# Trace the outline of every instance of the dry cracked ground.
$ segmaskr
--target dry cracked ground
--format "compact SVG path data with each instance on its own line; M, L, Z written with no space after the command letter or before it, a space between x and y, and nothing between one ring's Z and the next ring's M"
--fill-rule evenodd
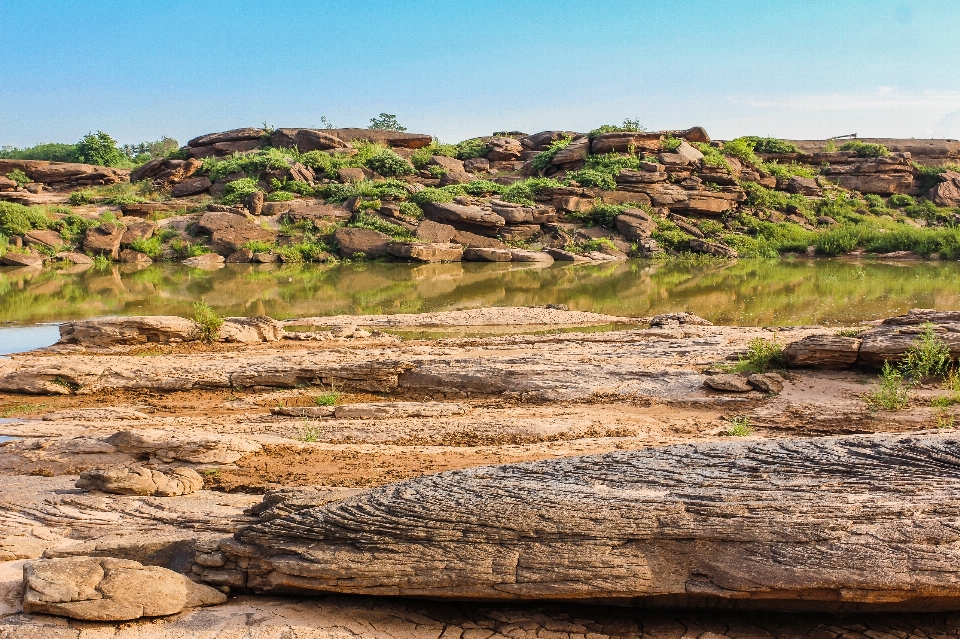
M960 635L960 617L948 613L831 615L815 613L713 612L531 603L442 602L360 596L277 597L252 595L221 586L234 597L218 607L192 609L172 616L117 624L75 620L21 612L21 575L25 561L41 556L120 555L142 563L186 570L193 561L196 541L223 539L256 519L249 510L273 490L310 486L344 495L401 480L454 469L713 441L929 431L946 415L929 407L934 388L917 390L910 408L894 412L872 410L862 398L878 380L875 371L789 369L781 393L715 391L703 384L709 375L744 354L757 337L786 344L812 335L837 334L837 328L738 328L668 322L652 327L637 320L537 308L394 317L336 318L301 319L290 324L334 329L321 340L303 339L240 345L147 345L117 349L62 347L0 359L0 436L0 638L116 638L231 637L253 639L335 637L657 637L682 639L955 637ZM165 471L175 467L196 470L204 488L177 496L106 493L75 488L79 473L90 470L135 468ZM434 339L399 339L395 332L439 331L451 336ZM730 435L734 417L750 424L749 435Z

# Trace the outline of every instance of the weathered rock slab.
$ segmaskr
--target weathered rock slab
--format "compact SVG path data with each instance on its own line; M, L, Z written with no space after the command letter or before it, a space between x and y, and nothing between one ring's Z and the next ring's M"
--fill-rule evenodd
M89 470L81 473L75 487L79 489L126 495L175 496L189 494L201 489L203 485L203 479L197 472L189 468L175 468L165 472L141 467L134 468L114 468Z
M131 316L67 322L60 325L60 344L75 344L92 347L108 347L120 345L131 345L151 343L176 343L192 341L199 338L197 325L191 320L175 316Z
M25 612L43 613L91 621L123 621L176 614L188 608L225 603L226 595L208 586L195 583L184 576L164 568L153 566L144 566L135 561L107 558L77 557L71 558L38 560L24 565L23 592L23 607Z
M856 362L861 343L861 339L836 335L812 335L790 343L784 349L784 359L787 365L791 367L833 368L846 368L851 366Z

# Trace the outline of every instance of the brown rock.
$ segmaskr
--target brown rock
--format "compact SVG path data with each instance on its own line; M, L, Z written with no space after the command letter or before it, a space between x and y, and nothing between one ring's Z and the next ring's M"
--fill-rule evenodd
M510 249L511 257L511 261L516 262L554 263L553 257L549 254L545 252L520 249Z
M507 248L505 244L497 239L468 232L457 230L452 240L454 242L470 248L489 248L500 249Z
M429 243L446 243L452 241L457 231L453 226L436 222L429 220L423 220L419 224L414 232L415 237Z
M733 258L737 258L738 254L736 250L723 244L716 242L712 242L696 238L689 241L689 246L693 251L710 254L720 257Z
M219 142L207 147L198 147L202 149L212 148L217 156L231 155L235 153L247 153L263 147L264 143L261 139L256 140L249 140L226 142ZM192 159L201 159L194 155Z
M189 147L196 147L212 145L216 143L225 142L231 142L245 140L259 140L265 135L266 131L260 128L241 128L228 131L200 136L191 140L187 143Z
M822 190L815 179L798 176L792 176L788 181L787 186L787 190L792 193L796 193L806 196L814 196L818 197L822 195Z
M248 263L252 262L253 256L253 252L245 248L241 248L230 255L225 259L226 263Z
M455 158L444 156L432 156L430 160L427 163L428 166L438 166L449 171L456 171L465 172L465 166L464 162ZM489 161L486 161L487 166L489 166Z
M150 264L154 261L146 254L129 249L123 249L119 255L119 261L126 263Z
M834 368L848 368L856 362L860 348L861 340L856 338L833 335L811 335L788 344L784 349L784 361L788 367Z
M23 608L25 612L55 615L90 621L123 621L176 614L187 608L225 603L227 596L208 586L195 583L181 574L156 566L144 566L138 562L112 558L72 557L40 560L25 563L23 570Z
M463 170L473 173L482 172L489 172L491 167L490 162L487 158L473 158L463 161Z
M354 167L347 167L338 170L338 181L345 183L353 183L372 178L372 173L369 169Z
M430 145L433 141L432 135L370 129L346 128L344 129L336 129L322 130L327 134L332 135L345 142L350 142L354 140L359 140L384 144L391 147L418 149Z
M340 227L334 233L334 238L340 246L340 255L344 258L352 258L359 254L367 258L375 258L387 255L387 250L392 241L391 237L378 231L368 229Z
M165 496L178 496L195 492L203 487L203 479L197 472L189 468L176 468L165 471L153 470L142 467L122 468L98 469L81 472L78 480L75 485L79 489L126 495Z
M589 155L591 142L587 136L583 136L574 140L568 145L559 151L553 158L551 163L557 165L583 161Z
M428 243L392 242L387 249L388 254L420 262L457 262L461 261L464 249L462 245L451 243Z
M278 147L295 147L302 153L318 150L324 151L349 147L348 143L335 135L331 134L329 130L319 129L278 129L271 138L271 146Z
M155 223L147 221L143 221L130 224L126 226L120 240L121 245L127 245L131 244L135 241L148 239L153 236L155 229Z
M425 215L431 220L446 223L458 229L481 234L496 235L505 224L505 220L499 215L483 210L479 207L449 203L428 203L423 207Z
M0 263L10 266L31 267L38 267L42 266L44 260L43 256L35 253L23 253L8 251L0 259Z
M280 261L280 257L278 254L268 251L260 252L253 253L252 261L258 263L275 263Z
M490 150L487 154L487 158L491 161L514 161L519 160L523 147L519 141L512 138L502 137L493 137L485 140Z
M121 240L124 233L123 227L112 223L107 223L94 228L88 229L85 233L82 244L84 251L96 255L103 255L113 260L118 260Z
M943 181L928 191L926 197L935 204L942 207L960 207L960 173L953 171L946 171L939 176Z
M77 265L88 265L93 264L93 259L86 255L76 252L60 252L55 255L56 259L67 261Z
M614 132L599 135L592 141L591 150L593 154L601 154L613 152L622 153L631 152L656 152L660 150L661 133L635 132Z
M686 312L677 312L671 313L659 314L650 319L650 323L651 327L673 327L683 325L708 326L712 326L713 323L695 314Z
M278 341L282 339L285 333L283 324L269 317L262 316L254 317L236 317L226 318L218 333L218 341L233 343L247 343L247 344Z
M704 384L711 389L726 392L749 392L754 389L743 376L735 374L721 374L706 377Z
M196 324L191 320L175 316L130 316L65 322L59 326L60 336L59 344L76 344L92 347L108 347L120 345L133 345L151 343L179 343L199 340Z
M258 190L248 195L244 202L248 213L255 216L259 216L263 210L264 202L264 196L263 192Z
M215 270L223 267L225 258L217 253L207 253L198 256L189 258L182 261L184 265L203 270Z
M205 176L187 179L175 185L171 191L172 197L185 197L199 194L205 192L212 186L212 182Z
M476 176L465 171L449 170L440 177L439 186L441 187L453 184L466 184L477 180Z
M32 230L23 235L23 242L28 246L32 246L36 245L51 248L59 248L67 243L57 231L49 230Z
M711 140L705 129L699 125L683 131L676 131L672 132L673 136L687 141L693 143L709 143Z
M749 375L747 379L748 384L755 389L761 392L772 394L779 394L783 389L785 381L781 375L771 372L772 373L754 374Z
M616 227L619 233L628 240L635 241L649 237L657 228L656 222L646 213L640 209L628 209L622 214L617 216L614 221Z
M510 249L488 248L466 248L463 253L462 261L477 262L508 262L512 261L512 255Z

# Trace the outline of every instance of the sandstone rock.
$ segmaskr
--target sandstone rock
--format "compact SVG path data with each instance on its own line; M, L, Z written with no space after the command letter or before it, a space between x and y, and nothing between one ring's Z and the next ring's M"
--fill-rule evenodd
M704 159L704 154L691 145L686 140L682 140L679 146L675 151L675 153L681 156L687 163L697 165Z
M271 408L271 414L275 415L297 417L316 418L333 417L335 412L335 408L331 406L310 406L308 407L277 407Z
M125 230L121 226L111 223L103 224L98 227L88 229L85 233L82 244L85 252L97 255L103 255L113 260L118 259L121 239Z
M26 563L23 569L23 608L25 612L49 614L91 621L123 621L176 614L188 608L225 603L227 596L208 586L195 583L186 577L165 568L144 565L133 561L109 558L76 557L72 558L38 560Z
M33 230L24 234L23 239L24 243L28 246L36 245L51 248L59 248L67 243L57 231L49 230Z
M467 231L457 230L452 240L454 242L470 248L492 248L503 249L508 247L502 242L494 238L476 234Z
M960 323L960 311L939 311L935 309L918 309L910 309L907 314L884 319L881 323L882 326L915 326L927 323L940 324L951 324Z
M628 240L633 241L648 238L657 228L656 222L647 214L640 209L628 209L622 214L617 216L614 221L616 228L621 235Z
M423 207L425 215L430 219L434 221L447 223L457 229L475 233L495 235L505 224L505 220L500 216L484 210L479 207L449 203L428 203Z
M486 157L491 161L512 161L519 160L523 147L519 141L512 138L502 137L493 137L485 140L490 150Z
M414 233L415 237L429 243L446 243L452 241L456 233L456 229L452 226L428 220L423 220L418 225Z
M136 431L120 431L104 440L122 452L134 455L147 455L165 463L180 461L199 464L232 464L248 454L258 452L262 449L261 445L253 441L234 436L214 435L181 435L155 429L141 429Z
M590 152L591 141L585 136L574 140L555 155L551 162L552 164L557 165L578 162L586 159Z
M552 257L555 261L568 262L576 262L591 261L587 257L582 255L561 249L555 248L545 248L544 251Z
M142 203L128 204L121 206L121 211L125 217L136 217L145 218L154 213L171 211L173 209L172 205L158 202L146 202Z
M219 331L218 340L233 343L255 343L277 341L282 339L285 333L283 324L269 317L263 316L255 317L236 317L226 318Z
M151 343L178 343L198 340L197 325L191 320L175 316L130 316L65 322L60 325L60 344L77 344L85 346L102 348L120 345L131 345Z
M439 184L440 187L457 184L467 184L476 180L477 180L477 177L471 173L464 171L450 170L443 174L440 179Z
M788 181L787 186L787 190L792 193L796 193L801 195L808 196L818 197L822 195L822 190L815 178L810 178L798 176L792 176Z
M195 268L207 270L215 270L223 267L225 259L223 256L213 253L208 253L182 260L182 264Z
M261 252L254 253L252 257L252 261L256 263L275 263L281 261L280 255L269 251Z
M197 472L189 468L174 468L165 472L139 467L132 468L120 468L98 469L81 472L75 486L79 489L126 495L167 496L178 496L195 492L203 487L203 479Z
M490 161L486 158L474 158L463 161L463 166L464 170L473 173L490 171L491 166Z
M242 128L218 133L214 133L196 137L186 144L190 147L196 147L212 145L216 143L225 142L231 142L245 140L259 140L267 133L263 128Z
M0 175L5 175L10 172L18 169L22 171L35 182L47 185L67 186L76 185L98 185L115 184L129 179L129 170L78 163L53 162L37 160L20 160L0 159Z
M43 256L35 253L23 253L8 251L0 259L0 263L10 266L29 267L41 267L44 260Z
M154 261L149 256L143 253L129 249L123 249L119 255L119 260L124 263L150 264Z
M699 239L690 239L689 244L691 249L698 252L711 254L721 257L734 258L738 257L738 252L734 249L723 244Z
M548 253L540 251L533 251L521 249L510 249L511 257L513 262L522 262L553 263L554 259Z
M463 260L473 262L508 262L512 261L512 254L509 249L487 248L466 248L463 253Z
M298 506L294 512L242 529L234 541L219 544L228 559L250 557L247 587L260 592L305 591L473 599L576 599L642 605L821 610L952 610L955 605L957 549L948 522L960 478L944 460L955 459L960 443L956 434L880 435L699 443L430 474L313 507Z
M18 183L15 181L6 177L0 176L0 191L15 191L18 187Z
M126 226L121 237L121 245L128 245L137 240L143 240L148 239L153 236L155 229L155 223L147 221L135 222Z
M175 185L171 191L171 196L177 198L182 197L186 197L199 194L205 192L212 186L212 182L205 176L187 179Z
M774 372L769 373L757 374L752 374L747 377L748 384L755 389L761 392L773 394L779 394L783 389L785 381L782 376Z
M466 171L464 162L455 158L444 156L435 156L437 155L431 157L427 164L429 166L438 166L449 171ZM487 166L489 166L489 161L487 161Z
M227 255L234 253L250 241L274 242L277 236L276 231L265 228L245 215L229 212L207 212L202 215L197 223L197 229L211 235L211 245L214 251Z
M263 209L264 201L264 196L263 192L258 190L247 196L244 203L249 214L256 216L260 215Z
M334 233L334 238L340 246L340 255L344 258L351 258L359 254L367 258L375 258L387 255L387 250L392 241L391 237L381 232L369 229L340 227Z
M720 374L706 377L704 385L715 390L729 392L748 392L754 389L743 376L735 374Z
M338 182L347 183L353 183L360 182L364 180L373 178L369 169L354 167L346 167L338 170L337 175Z
M856 362L860 348L861 340L856 338L833 335L813 335L790 343L784 349L784 360L787 366L794 367L833 368L848 368Z
M253 259L253 253L251 250L243 248L236 251L228 256L225 261L227 263L250 263Z
M289 147L294 146L302 153L317 150L328 150L348 148L349 144L340 138L332 134L327 130L319 129L278 129L271 138L271 146Z
M935 204L942 207L960 207L960 173L953 171L946 171L939 176L943 181L938 184L928 191L926 197Z
M592 154L601 154L613 152L620 153L644 151L642 152L656 152L660 150L661 135L657 133L637 132L613 132L599 135L592 141L591 150Z
M388 253L395 256L421 262L450 262L461 261L463 250L462 245L451 243L423 243L401 242L392 242L387 249Z
M432 135L370 129L346 128L323 130L327 134L332 135L347 143L356 140L360 140L385 144L392 147L416 149L428 146L434 141Z
M713 326L713 323L692 313L681 312L670 313L655 315L650 321L651 327L666 327L684 325Z
M696 126L685 130L672 132L673 136L687 141L693 143L708 143L711 141L709 136L704 127Z
M204 150L212 148L216 156L231 155L235 153L247 153L258 149L264 147L264 141L262 140L249 140L226 142L219 142L207 147L199 147L195 150L205 149ZM191 159L199 159L199 154L193 153Z
M86 255L76 252L60 252L55 255L56 259L70 262L76 265L89 265L93 264L93 259Z

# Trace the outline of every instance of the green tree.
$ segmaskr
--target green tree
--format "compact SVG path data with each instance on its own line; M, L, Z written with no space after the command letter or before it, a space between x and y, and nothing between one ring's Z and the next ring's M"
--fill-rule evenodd
M117 146L116 141L109 135L101 131L90 133L83 137L76 145L75 158L77 162L96 165L111 166L123 163L125 156Z
M395 115L386 113L382 113L377 117L371 119L369 129L395 131L403 132L407 130L405 127L401 126L397 120Z

